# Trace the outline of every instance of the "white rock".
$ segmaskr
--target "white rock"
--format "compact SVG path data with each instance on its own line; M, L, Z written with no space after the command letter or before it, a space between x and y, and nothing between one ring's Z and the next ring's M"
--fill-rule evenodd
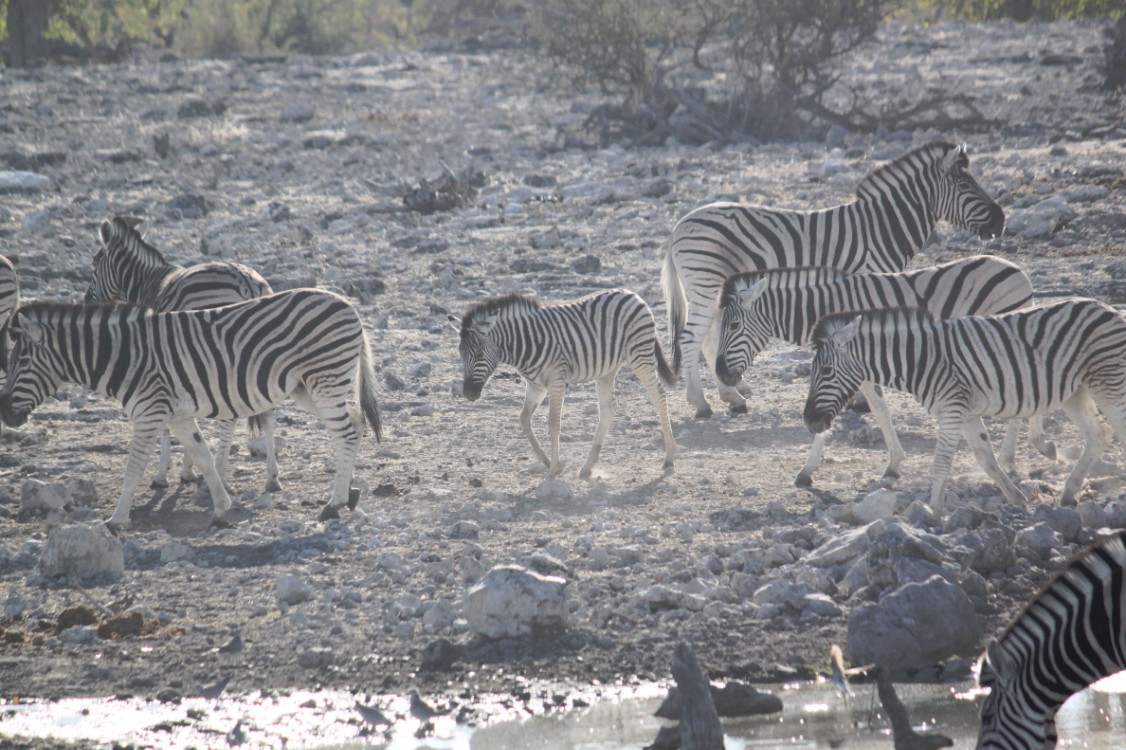
M817 567L826 567L841 564L854 559L866 551L870 543L868 536L869 525L853 529L837 536L814 550L804 558L804 562Z
M535 490L536 499L540 501L559 500L566 500L573 498L573 491L569 485L563 480L556 478L546 478Z
M277 580L277 599L281 602L291 605L307 601L313 597L312 587L295 574L282 574Z
M1093 202L1104 199L1109 195L1109 191L1107 187L1101 185L1081 184L1075 184L1062 189L1055 194L1069 203L1086 203Z
M167 563L185 560L194 560L195 556L194 550L188 545L178 540L175 540L165 545L161 550L161 563Z
M104 525L66 524L52 529L39 561L39 570L42 575L49 577L65 575L80 579L109 577L116 578L124 573L124 554L121 542Z
M66 485L60 482L45 482L34 479L29 479L22 484L19 506L19 511L21 515L28 513L46 512L63 508L70 500L70 493Z
M18 193L41 192L47 190L50 186L50 179L46 176L31 172L19 171L0 170L0 193Z
M1027 208L1014 210L1009 216L1006 222L1006 232L1028 238L1049 238L1063 225L1075 218L1076 213L1062 197L1054 196Z
M894 516L900 500L900 493L884 488L880 488L870 493L856 503L853 509L853 513L856 520L866 524L877 520L890 518Z
M563 630L568 626L567 601L568 581L558 576L543 576L516 565L496 566L485 575L483 580L470 588L466 595L465 616L470 628L479 636L486 638L514 637Z

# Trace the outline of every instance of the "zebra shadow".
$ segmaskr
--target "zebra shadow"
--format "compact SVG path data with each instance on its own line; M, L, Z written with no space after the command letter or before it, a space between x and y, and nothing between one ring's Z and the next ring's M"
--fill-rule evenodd
M153 489L151 498L145 503L135 502L130 515L132 529L141 531L161 530L173 538L198 537L206 533L210 528L214 504L206 485L194 482L187 482L164 488ZM250 519L254 513L235 502L225 519L228 523L237 524Z

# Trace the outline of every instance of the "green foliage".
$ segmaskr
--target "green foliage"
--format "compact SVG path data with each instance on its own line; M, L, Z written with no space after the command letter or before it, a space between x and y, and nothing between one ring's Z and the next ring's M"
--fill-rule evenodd
M1018 20L1028 20L1034 17L1044 20L1114 17L1122 15L1124 8L1122 0L916 0L908 5L907 14L911 16L947 17L976 21L1010 18Z

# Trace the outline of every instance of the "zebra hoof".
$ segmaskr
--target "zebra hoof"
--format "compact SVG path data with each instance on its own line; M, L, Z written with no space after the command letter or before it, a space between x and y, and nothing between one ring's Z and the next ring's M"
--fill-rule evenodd
M322 509L319 515L318 520L321 522L340 518L338 509L330 504L326 504Z
M709 419L713 416L713 412L709 405L703 407L698 407L695 416L696 419Z
M159 477L154 477L150 484L150 489L167 489L169 485L167 478L162 476L157 476Z
M212 516L208 529L228 529L233 527L233 524L223 517Z
M108 520L103 523L111 535L116 537L120 535L120 532L128 526L128 523L123 523L115 522L111 520Z
M900 473L896 470L888 468L883 472L882 478L886 480L896 480L900 478Z
M349 491L349 497L347 503L347 507L353 512L356 508L360 495L360 489L352 487Z
M264 493L272 493L279 492L283 489L279 481L275 478L270 478L266 483L264 489Z
M734 415L735 414L744 414L748 413L748 408L745 402L740 404L731 404L729 407L729 412Z
M797 488L807 489L812 487L812 475L802 472L794 479L794 486Z

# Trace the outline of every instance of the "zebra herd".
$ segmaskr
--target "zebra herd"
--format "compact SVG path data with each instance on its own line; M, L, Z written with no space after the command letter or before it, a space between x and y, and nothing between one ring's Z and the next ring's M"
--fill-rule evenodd
M936 417L939 429L932 470L931 509L941 518L951 460L962 437L1009 502L1023 505L1027 499L998 464L982 418L1028 419L1030 441L1047 457L1057 452L1044 437L1040 418L1059 407L1084 435L1084 448L1063 488L1061 502L1075 502L1108 437L1097 416L1100 409L1115 434L1126 443L1126 318L1102 302L1080 298L1034 307L1032 281L1015 264L990 256L975 256L931 268L904 270L942 219L988 240L1004 232L1005 214L970 175L966 147L938 141L915 149L864 177L852 202L819 211L791 211L733 203L713 203L686 214L673 230L660 274L672 340L671 365L660 346L652 310L638 294L621 288L550 304L526 294L487 298L448 322L459 333L463 396L475 401L499 364L513 365L527 383L519 425L550 477L561 473L560 421L567 384L595 381L599 421L580 477L590 477L613 419L615 375L629 363L657 409L668 471L677 451L665 398L684 367L688 400L699 418L712 414L700 379L700 355L716 373L720 395L735 413L747 411L747 370L772 337L814 349L804 421L816 438L796 484L809 487L833 419L858 389L866 394L888 446L887 476L897 476L904 455L878 385L911 393ZM183 480L200 470L215 503L211 522L222 526L232 503L224 482L233 424L243 418L262 430L267 447L267 492L280 489L273 437L274 407L289 396L322 420L334 443L337 471L322 521L358 500L351 479L365 428L382 438L371 348L359 313L345 297L318 288L276 292L255 270L230 262L177 267L144 241L133 220L117 216L103 223L86 301L20 303L16 273L11 263L0 263L0 324L6 381L0 395L0 419L17 427L65 381L77 383L121 402L134 428L121 492L108 525L124 527L153 448L162 440L155 485L167 484L170 431L184 446ZM1120 536L1079 560L988 650L981 675L994 688L983 709L980 747L1050 747L1054 745L1053 714L1065 697L1113 667L1126 668L1126 553ZM535 436L531 417L547 396L550 455ZM211 453L195 422L200 418L221 420L217 454ZM1017 433L1012 421L1001 458L1011 466ZM1091 659L1069 673L1077 652Z

